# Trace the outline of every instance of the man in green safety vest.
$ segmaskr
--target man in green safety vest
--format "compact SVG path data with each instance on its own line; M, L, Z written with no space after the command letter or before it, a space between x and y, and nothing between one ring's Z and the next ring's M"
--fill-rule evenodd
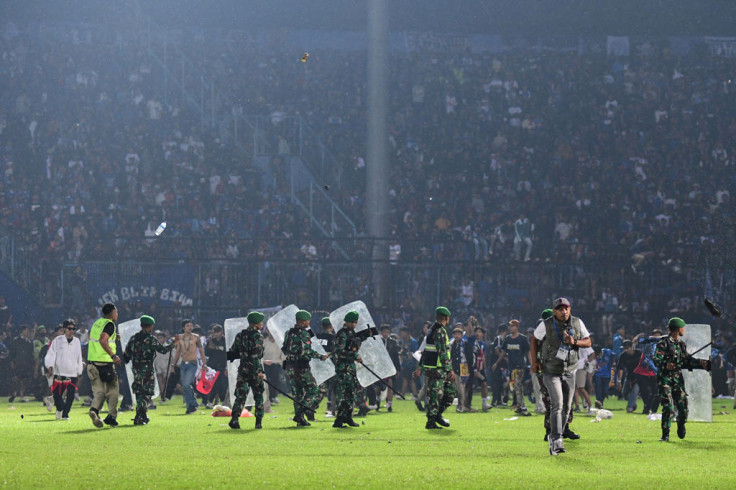
M427 418L426 429L439 429L450 426L449 422L442 417L443 413L453 402L455 395L455 375L452 369L449 341L448 335L445 328L449 321L451 314L448 308L441 306L435 309L436 320L428 332L426 338L426 344L421 356L419 367L413 376L418 377L420 372L424 372L426 381L428 401L426 408Z
M117 405L119 392L118 380L114 365L121 365L121 359L116 353L117 328L115 323L118 317L118 312L115 305L111 303L106 303L101 310L102 317L95 322L90 330L87 360L87 370L93 393L93 400L91 404L89 414L95 427L100 428L105 424L116 428ZM103 405L107 399L108 409L108 416L102 421L99 416L99 412Z

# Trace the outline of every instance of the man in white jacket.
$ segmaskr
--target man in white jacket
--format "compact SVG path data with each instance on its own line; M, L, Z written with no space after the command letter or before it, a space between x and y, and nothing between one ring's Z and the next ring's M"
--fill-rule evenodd
M56 408L56 419L69 420L69 412L72 406L77 388L76 384L78 378L83 372L83 361L80 341L74 335L76 328L74 320L68 319L63 322L64 334L55 338L50 345L44 361L49 373L54 379L51 387Z

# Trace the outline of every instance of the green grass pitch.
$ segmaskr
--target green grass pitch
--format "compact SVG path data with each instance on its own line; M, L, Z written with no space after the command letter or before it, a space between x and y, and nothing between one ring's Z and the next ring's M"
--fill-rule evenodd
M541 415L511 420L512 410L495 408L485 413L457 414L452 406L446 413L452 428L435 431L424 430L425 418L410 401L394 401L394 413L371 412L356 429L333 429L322 409L311 427L298 429L290 419L293 408L286 398L264 417L264 430L253 430L254 418L241 418L241 431L227 428L228 418L212 418L209 409L187 416L180 396L149 412L151 424L139 427L131 425L132 411L119 414L119 428L94 428L85 408L76 402L68 421L58 421L38 403L0 403L0 483L7 488L72 487L77 488L523 488L566 486L572 488L736 488L732 464L736 453L736 416L731 399L714 400L714 423L689 422L686 440L678 440L673 429L671 443L659 443L659 423L639 414L625 414L624 402L606 401L615 417L594 424L591 417L578 416L571 427L582 436L578 441L566 441L567 453L554 457L548 455Z

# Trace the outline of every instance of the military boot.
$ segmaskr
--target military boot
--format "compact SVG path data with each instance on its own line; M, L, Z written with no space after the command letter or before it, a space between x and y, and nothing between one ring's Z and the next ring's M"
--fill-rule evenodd
M255 429L262 429L262 417L256 417L255 425Z
M135 426L141 425L145 425L142 410L138 409L135 416L133 420Z
M678 421L677 424L677 434L680 439L684 439L686 435L686 430L685 423L683 420L682 422Z
M297 423L297 426L302 427L310 426L311 425L308 421L304 419L303 415L301 412L297 412L293 418L293 421Z
M442 429L442 427L437 425L434 418L429 418L425 426L425 429Z
M443 418L442 413L440 413L434 418L435 423L443 427L450 427L450 424L448 420Z
M240 429L239 418L238 416L233 416L228 424L231 429Z
M669 442L669 437L670 429L668 428L662 428L662 436L659 440L659 441L664 442Z
M575 440L580 439L580 435L576 433L575 433L568 427L566 427L562 435L563 437L568 439Z
M341 416L337 416L332 426L334 428L344 428L343 422L343 418Z
M306 412L306 416L308 421L315 421L315 414L313 410L309 410L307 411Z

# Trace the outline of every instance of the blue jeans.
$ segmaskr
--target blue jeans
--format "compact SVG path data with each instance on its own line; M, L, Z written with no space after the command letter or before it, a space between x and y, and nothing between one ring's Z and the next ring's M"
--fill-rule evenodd
M180 383L182 387L186 404L187 411L194 411L198 406L194 393L193 384L198 366L196 362L188 363L182 362L180 366Z
M638 383L635 383L630 389L627 400L627 411L634 411L636 406L637 401L640 389Z
M595 394L596 400L603 403L608 394L609 387L611 379L610 377L602 377L594 376L594 380Z

